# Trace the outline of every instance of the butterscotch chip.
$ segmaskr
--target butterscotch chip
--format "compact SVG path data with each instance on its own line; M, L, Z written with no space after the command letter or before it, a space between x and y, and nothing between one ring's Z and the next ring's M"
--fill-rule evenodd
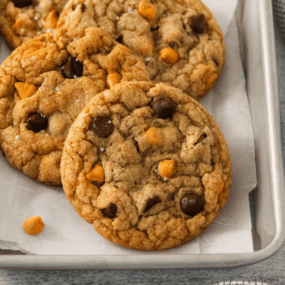
M174 49L170 48L166 48L162 49L159 53L159 54L161 58L165 63L172 64L176 63L178 60L178 55L176 51Z
M93 27L84 29L76 28L71 30L61 29L54 30L24 44L14 51L2 64L0 70L0 96L2 104L0 110L0 146L8 163L28 176L37 181L50 185L61 185L60 162L64 142L69 129L74 120L86 104L92 97L114 85L119 81L123 82L135 80L149 81L149 76L145 66L142 61L131 53L129 49L116 42L103 30ZM107 137L113 130L113 123L106 115L93 121L92 130L94 136ZM82 146L83 151L86 146Z
M142 59L146 66L152 82L157 83L162 82L180 89L185 93L197 100L199 100L209 92L221 73L225 58L225 47L222 30L213 15L201 0L183 0L179 1L173 0L129 0L121 1L113 0L109 1L93 0L69 0L59 18L57 27L64 27L68 28L94 26L102 28L108 32L112 37L128 48Z
M151 21L155 19L156 14L156 10L154 6L148 1L144 0L139 3L139 5L138 10L141 15Z
M153 127L152 127L148 129L145 134L147 138L148 143L152 145L159 145L163 144L162 132L159 128Z
M110 241L123 247L141 250L159 250L175 247L190 241L202 233L214 220L219 214L226 202L232 182L232 164L227 144L216 122L198 102L178 89L164 84L155 85L149 82L127 82L117 84L112 88L94 96L78 116L71 127L65 142L61 164L61 172L64 191L70 202L81 217L93 226L98 233ZM91 172L94 164L104 175L104 183L95 185L86 182L85 175ZM98 119L101 123L95 124Z
M103 183L105 179L105 175L103 167L97 164L96 164L88 174L87 172L86 178L91 182L95 182L99 184L101 184Z
M121 76L121 75L115 72L111 73L107 75L106 83L107 81L107 86L110 88L119 83L120 83L122 77Z
M16 82L15 85L14 85L18 92L19 96L21 99L30 97L37 91L37 87L35 85L21 82Z
M27 234L32 235L37 235L41 233L44 228L45 225L42 220L41 217L37 216L32 216L26 219L25 220L23 224L23 229Z
M174 159L170 160L165 160L160 162L158 167L158 171L161 177L164 178L170 179L177 171L178 169L178 162Z

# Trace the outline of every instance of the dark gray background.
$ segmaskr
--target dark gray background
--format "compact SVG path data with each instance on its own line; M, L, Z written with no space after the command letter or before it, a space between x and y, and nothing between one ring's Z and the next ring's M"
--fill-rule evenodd
M156 285L173 284L210 285L221 282L232 281L259 281L274 285L285 284L285 243L279 251L269 258L256 264L228 269L197 270L185 269L180 269L164 270L165 269L142 270L42 270L0 269L0 285L13 284L73 284L94 284L115 285L119 284L130 285ZM285 33L283 38L276 17L274 24L275 30L275 38L279 94L280 104L283 158L284 163L285 135L285 77L285 47ZM13 252L0 249L0 254L13 254Z

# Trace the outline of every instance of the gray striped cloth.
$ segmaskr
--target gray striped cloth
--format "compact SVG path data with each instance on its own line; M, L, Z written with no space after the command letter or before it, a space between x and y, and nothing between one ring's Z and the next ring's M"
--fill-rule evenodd
M264 282L248 281L228 281L226 282L222 282L214 284L212 285L271 285Z
M285 35L285 0L272 0L273 6L274 17L277 22L281 32L284 37Z

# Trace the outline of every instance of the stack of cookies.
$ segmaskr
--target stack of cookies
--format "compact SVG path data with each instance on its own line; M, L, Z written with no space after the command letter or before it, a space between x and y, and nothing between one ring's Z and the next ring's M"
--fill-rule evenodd
M3 37L11 48L15 49L0 67L0 147L8 163L34 180L53 186L62 185L67 198L81 217L93 226L98 233L115 244L139 250L158 250L176 247L193 239L203 232L219 214L227 200L232 181L232 164L226 141L215 121L198 101L209 92L221 72L225 57L225 47L220 27L207 7L199 0L48 0L44 1L36 0L15 1L5 0L0 2L0 28Z

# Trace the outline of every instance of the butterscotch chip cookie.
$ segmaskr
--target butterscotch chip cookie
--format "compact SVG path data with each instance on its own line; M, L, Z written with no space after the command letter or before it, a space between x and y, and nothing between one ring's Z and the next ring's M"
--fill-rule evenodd
M1 34L11 49L15 49L23 43L55 28L60 14L64 6L68 0L0 0L0 30Z
M63 146L68 130L74 120L85 105L92 97L104 90L120 82L136 80L150 80L145 65L124 46L115 42L106 32L98 28L91 27L86 29L78 28L70 30L60 29L43 35L20 46L4 61L0 68L0 145L7 161L15 168L21 170L28 176L38 181L52 185L60 185L60 163ZM115 80L108 80L109 75L114 73L118 75Z
M220 74L225 60L225 46L221 29L213 15L205 5L199 0L111 0L107 1L95 0L69 0L62 12L56 26L71 28L78 26L84 27L89 26L99 27L106 30L115 40L125 45L138 56L146 64L151 80L155 83L163 82L181 89L187 94L198 100L208 93Z
M120 83L93 98L79 115L71 127L64 146L61 170L63 187L67 197L77 212L83 219L92 224L98 233L112 242L128 248L143 250L159 250L175 247L193 239L203 232L219 214L227 200L232 181L232 165L229 151L223 135L214 120L198 102L178 89L161 83L156 85L146 82Z

